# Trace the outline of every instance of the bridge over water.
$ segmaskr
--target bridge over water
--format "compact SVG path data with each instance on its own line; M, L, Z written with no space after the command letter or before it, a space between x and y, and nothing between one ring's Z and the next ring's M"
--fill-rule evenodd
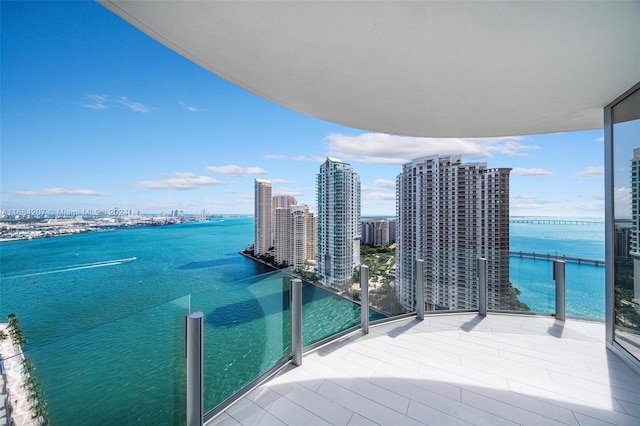
M567 262L575 262L581 264L592 264L598 266L604 266L605 262L602 260L592 259L588 259L576 257L566 256L562 255L562 256L529 252L515 251L511 251L508 253L512 256L524 258L542 259L551 260L561 260Z
M605 223L602 221L585 221L581 220L559 219L510 219L509 222L512 223L540 224L566 225L602 225Z

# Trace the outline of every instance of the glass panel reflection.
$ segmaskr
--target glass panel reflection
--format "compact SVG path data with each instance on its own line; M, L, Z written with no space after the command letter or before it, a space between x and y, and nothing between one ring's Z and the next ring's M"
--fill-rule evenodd
M615 324L615 340L637 358L640 358L640 89L636 91L612 108L613 128L614 246L614 258Z
M191 312L202 311L204 315L204 408L207 412L271 368L290 353L291 333L291 323L289 305L289 277L284 272L274 272L227 284L228 288L221 291L210 291L193 294L191 298Z

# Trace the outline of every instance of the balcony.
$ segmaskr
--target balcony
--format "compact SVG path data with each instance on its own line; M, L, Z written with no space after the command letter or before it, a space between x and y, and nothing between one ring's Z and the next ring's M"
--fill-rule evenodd
M640 423L640 378L623 362L605 348L605 328L604 323L572 320L563 323L548 317L493 314L483 317L473 313L429 315L422 321L408 318L372 327L368 335L357 332L306 354L300 367L287 366L271 379L247 394L209 423L213 425L264 424L276 425L327 424L337 425L360 424L414 425L433 424L599 424L634 425Z

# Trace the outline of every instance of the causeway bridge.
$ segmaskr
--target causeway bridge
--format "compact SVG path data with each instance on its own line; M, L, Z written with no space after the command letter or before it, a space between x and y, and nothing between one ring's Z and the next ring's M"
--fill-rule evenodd
M605 223L602 221L586 221L582 220L560 219L510 219L509 222L511 223L534 224L542 224L565 225L602 225Z
M567 262L573 262L581 264L592 264L598 266L604 266L605 262L602 260L593 259L589 259L567 256L562 255L562 256L529 252L515 251L509 251L510 256L525 258L541 259L552 260L559 260Z

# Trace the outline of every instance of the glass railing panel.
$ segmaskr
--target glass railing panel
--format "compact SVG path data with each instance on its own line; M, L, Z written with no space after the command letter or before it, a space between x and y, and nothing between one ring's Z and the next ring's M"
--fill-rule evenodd
M565 279L566 285L565 295L566 299L566 312L567 316L578 317L605 321L605 307L604 303L605 295L605 267L603 261L583 260L581 261L566 261L565 266L566 275Z
M239 281L218 285L215 291L195 293L191 297L191 312L202 311L204 316L204 411L208 412L289 356L291 352L291 324L289 298L289 274L278 271Z
M398 302L408 311L415 311L416 304L415 281L414 271L416 259L423 259L423 265L424 301L426 313L473 311L478 309L478 293L477 260L479 251L474 249L462 248L441 250L430 248L415 252L411 251L397 251L393 285Z
M409 311L399 302L399 298L396 289L396 250L385 247L378 248L374 247L368 249L371 253L361 256L360 260L361 264L369 267L369 280L368 284L369 294L369 321L375 321L405 314ZM359 284L354 284L354 290L360 292Z
M355 302L349 298L316 285L303 282L303 305L302 309L303 319L303 346L306 347L327 338L359 325L361 321L361 309L360 304Z
M36 339L30 341L29 329L22 330L28 342L23 347L24 355L33 366L29 379L23 374L21 380L37 383L38 400L46 403L46 412L44 416L50 424L78 424L90 419L90 423L96 425L129 424L181 424L185 418L184 318L188 311L188 296L122 318L108 322L96 327L40 344ZM8 375L20 378L21 367L11 367ZM14 402L18 394L26 391L20 386L12 390Z
M508 296L504 301L500 309L491 309L506 311L526 312L547 315L555 314L555 284L552 271L553 263L550 259L520 254L512 254L509 258L509 279L511 284Z
M511 219L510 232L511 263L513 268L514 259L523 256L530 258L535 257L541 261L539 271L531 271L532 276L539 276L546 281L551 275L552 266L544 265L544 259L551 265L554 259L565 261L565 303L567 316L582 317L599 320L604 318L604 300L605 284L604 261L604 221L600 218L561 217L557 218L543 217L519 217ZM532 302L530 307L533 312L541 309ZM528 288L525 282L521 289L523 291ZM528 296L522 295L525 300Z

